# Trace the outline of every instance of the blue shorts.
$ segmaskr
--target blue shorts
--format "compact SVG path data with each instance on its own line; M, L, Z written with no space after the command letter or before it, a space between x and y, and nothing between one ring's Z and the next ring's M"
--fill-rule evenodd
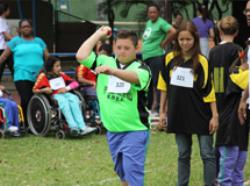
M144 186L144 164L146 155L148 140L149 142L149 131L147 130L145 131L141 131L125 132L119 133L111 132L107 132L107 138L111 155L115 166L114 170L118 175L122 181L127 183L132 186Z

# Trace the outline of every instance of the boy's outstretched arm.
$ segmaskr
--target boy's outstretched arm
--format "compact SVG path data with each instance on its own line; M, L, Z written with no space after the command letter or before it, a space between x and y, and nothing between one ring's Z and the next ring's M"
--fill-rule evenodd
M117 77L123 80L131 83L140 84L139 79L136 73L132 71L125 70L119 69L115 69L108 66L103 65L105 66L100 66L95 69L95 71L97 74L102 73L112 75Z
M101 39L109 36L111 32L111 28L107 26L103 26L100 28L85 41L83 43L78 50L76 54L76 59L79 61L81 61L85 59L89 56L97 42Z

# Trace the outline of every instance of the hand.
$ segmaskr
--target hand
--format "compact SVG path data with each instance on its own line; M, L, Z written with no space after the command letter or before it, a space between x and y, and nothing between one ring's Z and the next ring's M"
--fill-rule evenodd
M57 93L62 94L67 92L66 88L60 88Z
M2 85L0 85L0 90L4 90L6 88Z
M48 87L44 89L43 92L47 94L51 94L53 92L51 88Z
M160 113L160 115L158 127L159 130L165 129L167 126L166 118L166 114L164 113Z
M109 38L112 34L112 29L108 26L103 26L99 28L96 32L100 38L101 39L105 39Z
M96 82L93 81L92 83L92 87L95 88L96 88Z
M214 116L210 119L209 126L209 133L212 134L216 132L218 128L218 116Z
M98 74L102 73L111 75L114 74L114 69L108 66L98 66L95 70L96 73Z
M238 109L238 117L241 125L243 125L245 122L247 118L247 105L246 101L242 101L241 99Z

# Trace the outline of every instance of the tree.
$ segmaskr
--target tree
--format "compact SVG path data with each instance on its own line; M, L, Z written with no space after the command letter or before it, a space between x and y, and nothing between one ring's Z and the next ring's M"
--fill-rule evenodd
M123 8L122 9L120 12L120 15L123 17L127 17L128 14L131 7L136 4L147 4L154 2L150 0L127 0L123 1L119 0L105 0L104 2L99 4L99 10L101 11L108 16L109 27L110 26L113 32L114 30L114 28L115 14L113 9L117 7L122 5ZM110 43L113 43L113 35L110 39Z

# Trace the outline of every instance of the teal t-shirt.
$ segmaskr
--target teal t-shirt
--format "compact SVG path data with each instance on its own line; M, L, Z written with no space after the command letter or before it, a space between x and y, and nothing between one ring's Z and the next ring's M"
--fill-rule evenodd
M145 60L151 57L161 56L164 55L164 51L160 46L161 42L166 38L166 34L171 27L172 27L170 24L160 17L154 22L150 21L152 20L147 21L145 31L144 30L142 41L143 39L142 48L142 54L143 60Z
M35 81L38 74L42 68L44 63L44 51L46 47L46 45L43 40L37 37L36 37L32 40L26 40L21 37L17 36L13 38L7 43L8 48L9 47L13 54L14 62L14 81L22 80L26 80Z
M150 81L151 76L149 68L141 63L136 61L135 61L122 68L125 70L132 71L136 73L139 79L140 85L130 83L130 90L126 93L114 93L108 92L108 85L112 78L112 76L104 74L99 74L97 77L97 94L100 106L101 114L101 118L103 122L105 127L108 131L115 132L137 131L144 130L148 130L149 126L148 115L146 108L146 100L145 91L147 91ZM105 65L109 66L113 68L120 68L119 63L114 58L103 55L96 56L93 52L87 59L80 62L80 63L89 68L93 68L96 66Z

